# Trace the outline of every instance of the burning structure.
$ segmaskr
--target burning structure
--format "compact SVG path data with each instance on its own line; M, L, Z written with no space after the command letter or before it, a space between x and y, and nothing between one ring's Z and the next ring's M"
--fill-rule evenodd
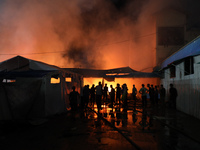
M65 70L73 72L75 72L82 75L84 84L87 84L91 86L92 84L97 85L99 81L103 83L108 85L109 88L112 84L114 88L117 84L118 82L121 86L122 85L125 83L126 83L129 90L128 92L131 93L132 91L133 84L135 84L136 87L140 88L142 84L150 84L159 85L160 83L160 76L158 73L154 72L151 73L143 72L136 71L132 69L129 67L124 67L120 68L111 69L103 70L88 69L74 68L65 68Z
M187 10L191 4L196 11L199 10L198 0L192 2L184 0L177 1L171 0L105 0L97 0L93 1L87 0L75 0L71 1L63 0L49 0L37 1L25 0L8 1L0 0L0 52L0 60L3 61L17 55L23 56L27 58L41 61L58 66L61 68L85 68L105 70L111 68L120 68L125 66L129 66L140 72L144 71L148 72L152 72L154 67L160 64L164 59L184 45L186 41L190 41L199 32L191 28L198 23L191 20L199 20L198 16L194 19L195 12ZM116 78L115 82L128 83L129 89L134 83L140 87L141 83L152 83L146 78L138 81L139 78L133 79L126 81L120 78ZM85 80L85 84L97 83L97 81ZM158 84L156 79L152 84Z

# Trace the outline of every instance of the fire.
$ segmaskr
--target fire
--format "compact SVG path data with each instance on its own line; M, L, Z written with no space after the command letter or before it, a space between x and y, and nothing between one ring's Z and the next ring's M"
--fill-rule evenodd
M107 84L109 92L110 92L111 88L110 90L110 85L114 85L113 86L114 89L117 85L117 83L119 83L121 87L124 83L127 84L128 89L128 93L131 93L132 91L133 84L135 84L135 85L138 91L140 89L142 84L148 85L147 84L159 85L160 83L158 78L115 78L115 81L109 82L102 78L84 78L84 83L85 85L89 85L91 89L91 87L93 83L96 87L100 81L103 85Z

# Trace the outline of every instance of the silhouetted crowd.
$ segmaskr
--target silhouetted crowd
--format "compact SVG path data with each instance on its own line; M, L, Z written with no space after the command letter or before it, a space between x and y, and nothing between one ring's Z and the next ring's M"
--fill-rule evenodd
M115 89L111 84L110 87L110 91L106 83L103 87L100 81L96 87L94 83L90 89L89 85L85 85L81 90L81 91L80 95L76 90L75 92L75 87L73 85L73 91L69 93L69 98L72 111L73 110L77 110L78 106L78 100L80 96L80 100L80 104L79 107L84 110L88 107L88 103L91 106L97 105L98 113L102 108L102 104L108 105L112 108L116 105L120 105L124 108L128 108L127 98L128 100L128 89L126 84L123 84L121 87L119 83L118 83ZM164 85L158 85L154 86L154 85L147 84L147 88L143 83L142 86L138 91L134 84L133 85L131 93L131 99L134 100L134 101L136 105L136 100L140 99L138 95L139 94L141 94L142 106L143 107L147 107L147 101L150 101L150 105L153 106L160 104L162 106L168 105L168 106L172 108L176 108L176 104L177 92L176 88L173 87L173 84L170 84L169 95L169 100L166 100L166 89L162 86Z

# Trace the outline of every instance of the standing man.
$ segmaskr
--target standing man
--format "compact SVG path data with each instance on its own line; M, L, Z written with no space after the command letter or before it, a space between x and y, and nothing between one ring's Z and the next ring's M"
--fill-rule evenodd
M126 84L123 84L122 87L122 94L123 106L126 110L127 108L127 99L128 89Z
M112 109L113 108L113 104L115 99L115 90L111 84L110 86L111 90L110 94L111 104Z
M134 84L133 83L132 94L133 100L136 101L137 90Z
M118 98L119 101L119 105L120 104L121 90L120 84L118 83L117 82L116 93L116 103Z
M107 102L107 98L108 88L106 83L103 90L103 98L105 102Z
M75 92L75 86L72 87L72 92L70 92L69 97L70 104L71 108L72 111L76 111L78 106L78 100L79 94L76 90Z
M178 95L176 88L174 88L173 84L170 84L169 95L170 93L170 107L174 108L175 110L176 108L176 99Z
M147 93L148 91L145 87L143 83L142 86L142 87L139 91L139 92L142 96L142 103L143 107L147 105Z
M163 86L163 84L161 84L159 92L160 94L160 100L162 105L163 105L164 107L165 103L166 90Z
M94 106L95 98L95 93L96 89L94 84L93 84L90 90L90 99L92 106Z
M100 113L101 106L102 92L102 87L101 82L98 83L100 84L96 86L96 102L98 110L98 113Z
M149 89L149 93L151 104L154 105L155 101L155 93L153 85L151 85L151 87Z

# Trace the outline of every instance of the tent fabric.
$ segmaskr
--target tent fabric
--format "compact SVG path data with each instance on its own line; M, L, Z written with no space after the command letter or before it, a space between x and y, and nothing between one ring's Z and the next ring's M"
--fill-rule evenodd
M53 71L57 70L60 70L60 68L56 66L51 65L41 62L25 58L20 56L17 56L7 60L0 63L0 71L19 71L36 70L43 70L50 71L55 70Z
M1 78L0 87L0 97L1 95L0 104L0 120L23 119L28 119L41 118L49 116L66 112L69 107L69 100L68 95L71 90L71 87L74 86L80 91L82 82L82 76L76 73L54 66L46 64L41 62L28 59L20 56L17 56L5 61L0 63L0 80ZM51 82L51 78L60 78L59 83L55 83ZM70 87L65 81L66 77L71 77ZM16 79L12 82L4 83L2 79Z
M64 68L67 70L78 73L79 74L83 75L83 77L102 77L106 79L107 78L115 78L132 77L138 77L136 78L143 77L159 77L159 75L153 72L151 73L142 72L136 71L132 69L129 67L121 67L123 68L118 68L106 70L100 70L90 69L74 68Z
M0 65L0 71L9 71L13 70L11 71L17 70L19 71L24 70L28 70L29 68L29 60L25 58L20 56L15 56L17 57L14 57L5 61L1 62Z
M198 37L182 48L177 52L172 55L164 61L163 62L161 65L161 69L165 68L172 63L178 61L187 57L199 55L200 53L200 36L198 36Z
M2 84L3 88L3 89L5 92L1 92L1 97L3 93L5 94L5 96L7 104L4 103L2 107L2 104L1 107L5 108L0 110L5 113L3 113L1 114L0 119L5 120L11 117L13 119L26 119L42 117L41 116L42 113L44 117L44 112L42 112L42 108L44 107L44 102L43 105L39 105L37 104L42 102L40 101L39 101L38 97L42 82L41 80L37 80L37 81L22 82L6 83ZM6 111L5 109L6 107L7 109ZM3 102L2 99L1 102ZM42 107L37 107L40 106Z
M19 71L21 72L17 71L12 71L6 72L4 71L0 72L0 77L6 79L14 79L18 77L42 77L46 75L51 72L53 72L53 69L52 71L36 70L29 70L27 71Z

